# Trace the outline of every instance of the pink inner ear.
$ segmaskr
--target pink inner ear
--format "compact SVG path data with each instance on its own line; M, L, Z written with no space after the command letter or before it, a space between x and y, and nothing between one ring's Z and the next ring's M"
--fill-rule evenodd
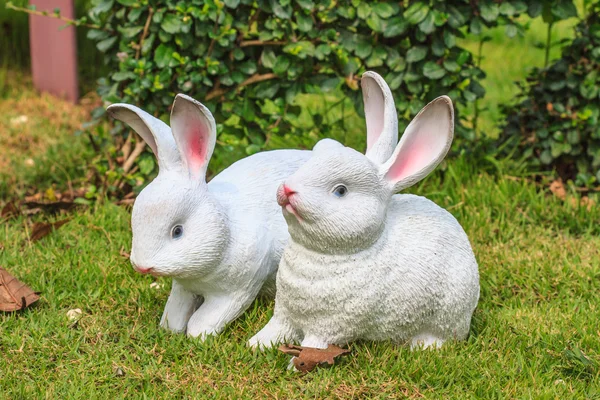
M208 135L208 128L202 124L200 126L189 128L186 134L188 146L187 147L187 158L189 166L189 169L195 173L199 171L206 164L206 155Z
M432 153L435 148L435 143L431 143L427 138L427 134L422 136L414 137L410 142L405 145L398 155L396 161L389 170L387 174L388 179L397 182L405 178L418 172L427 166L432 160Z

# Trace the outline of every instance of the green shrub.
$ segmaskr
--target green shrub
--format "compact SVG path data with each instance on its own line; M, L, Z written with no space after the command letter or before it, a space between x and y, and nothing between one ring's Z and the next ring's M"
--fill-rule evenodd
M268 137L282 133L301 137L307 134L299 120L307 116L298 105L299 94L341 90L361 113L362 106L358 78L367 68L383 75L393 90L401 120L401 128L429 101L440 94L448 94L460 107L483 96L484 90L478 81L484 77L483 72L474 66L472 54L455 44L466 29L477 34L486 26L505 24L508 35L515 35L520 27L514 23L514 18L525 11L535 16L541 12L541 2L505 1L501 4L491 1L471 2L467 0L451 2L429 0L405 2L335 1L193 0L150 2L143 0L94 0L89 21L103 28L89 31L89 36L106 55L106 60L112 69L110 75L100 81L100 92L105 102L124 102L136 104L166 120L174 95L179 92L187 93L208 105L219 123L219 142L229 151L251 154L264 148ZM459 138L473 140L473 132L459 120L457 131ZM311 117L320 130L328 131L327 121L317 114Z
M545 69L534 69L525 82L520 84L520 101L516 105L505 107L506 123L503 127L500 139L508 144L507 151L516 157L528 160L531 166L538 169L550 170L555 169L564 180L573 179L577 185L589 187L598 185L600 176L600 3L591 6L587 17L576 26L576 37L573 42L564 48L560 59Z

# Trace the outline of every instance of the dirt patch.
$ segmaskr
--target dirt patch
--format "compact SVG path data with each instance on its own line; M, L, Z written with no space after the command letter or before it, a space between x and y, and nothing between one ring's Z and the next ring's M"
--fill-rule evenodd
M16 91L13 87L9 96L0 99L0 171L9 174L17 168L27 168L35 165L35 159L47 151L48 147L69 136L74 135L75 131L81 128L82 123L89 120L91 110L99 104L98 96L92 94L83 97L79 105L75 105L46 93L40 93L32 88L31 80L20 78L20 90Z

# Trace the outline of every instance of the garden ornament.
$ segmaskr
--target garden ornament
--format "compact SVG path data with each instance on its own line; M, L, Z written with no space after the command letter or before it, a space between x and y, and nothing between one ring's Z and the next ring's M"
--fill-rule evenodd
M274 315L265 327L249 341L249 346L268 347L284 341L296 341L307 347L326 348L330 344L342 345L358 339L409 342L412 347L439 347L449 339L463 340L468 336L471 318L479 298L478 266L467 236L457 220L448 212L426 198L408 194L395 194L423 179L440 163L450 148L453 136L454 118L451 99L443 95L425 106L409 125L390 157L368 139L366 156L331 139L323 139L314 148L311 158L280 186L277 192L277 200L282 208L291 237L279 265ZM368 87L369 97L364 98L368 134L393 136L388 130L397 129L396 114L393 99L384 81L376 74L369 72L363 75L361 84ZM377 85L386 86L381 90L370 90Z
M172 289L160 323L162 327L196 337L219 333L227 324L244 312L261 290L266 293L275 291L274 278L283 249L289 237L284 219L273 195L280 183L309 158L311 151L283 150L262 152L236 162L207 183L206 172L216 141L216 127L214 119L209 110L199 102L180 93L174 100L170 119L171 127L135 106L124 104L113 104L106 109L112 117L127 124L137 132L150 147L158 160L159 174L137 197L132 214L132 240L131 263L139 273L173 277Z

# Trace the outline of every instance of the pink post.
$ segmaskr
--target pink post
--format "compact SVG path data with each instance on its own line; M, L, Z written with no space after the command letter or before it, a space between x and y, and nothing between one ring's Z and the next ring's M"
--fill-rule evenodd
M59 31L60 26L65 26L65 22L54 18L30 15L29 19L30 25L30 46L33 80L35 86L38 90L45 91L64 98L76 104L79 98L77 72L77 58L75 29L72 25ZM38 11L45 11L52 14L56 8L60 9L62 16L74 19L74 7L73 0L31 0L30 4L35 5Z

